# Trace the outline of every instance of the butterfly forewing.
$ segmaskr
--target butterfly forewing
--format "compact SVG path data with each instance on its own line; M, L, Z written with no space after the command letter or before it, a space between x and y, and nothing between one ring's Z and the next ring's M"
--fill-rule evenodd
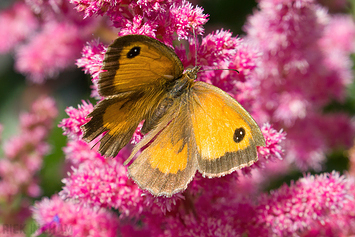
M105 55L103 66L99 81L99 94L107 98L98 103L93 112L88 117L92 119L82 127L84 132L83 138L88 141L92 141L100 135L105 132L100 141L100 153L107 156L115 156L130 140L139 123L144 120L149 121L144 128L146 132L153 128L157 124L153 120L152 116L156 116L155 112L165 99L172 81L181 76L183 72L183 67L181 62L172 49L156 40L146 36L140 35L127 35L116 39L109 47Z
M102 72L98 83L100 96L109 96L124 92L141 90L144 91L149 87L154 87L156 91L162 90L169 81L173 81L182 75L183 71L183 65L172 49L156 40L146 36L140 35L129 35L117 38L108 48L103 63Z

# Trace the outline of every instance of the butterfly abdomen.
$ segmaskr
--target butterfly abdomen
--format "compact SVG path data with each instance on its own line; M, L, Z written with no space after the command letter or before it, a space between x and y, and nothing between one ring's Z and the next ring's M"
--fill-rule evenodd
M162 118L166 113L168 109L172 106L173 102L173 99L169 98L165 98L158 106L156 110L151 112L151 115L147 118L146 119L142 128L141 133L145 134L149 132L151 130L155 128Z

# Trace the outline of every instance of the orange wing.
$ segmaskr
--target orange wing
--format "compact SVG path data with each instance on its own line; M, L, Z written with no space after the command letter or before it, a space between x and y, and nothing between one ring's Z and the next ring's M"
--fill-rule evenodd
M197 169L197 154L195 140L193 136L189 114L190 112L186 102L189 95L185 92L182 96L175 99L173 104L167 111L156 128L146 135L135 147L131 155L124 164L126 164L141 150L142 150L136 159L128 168L129 174L136 183L143 189L147 189L154 195L159 196L161 195L170 196L175 193L185 190L188 184L192 179Z
M100 141L100 145L99 152L106 156L116 156L119 150L129 142L136 128L141 121L146 120L143 128L143 132L147 132L156 126L157 122L169 106L169 101L166 100L167 93L173 81L180 77L183 72L183 67L181 62L172 49L156 40L146 36L140 35L127 35L116 39L109 47L105 55L103 70L106 70L100 74L99 85L99 94L107 98L99 102L92 113L88 116L92 119L83 126L84 135L84 139L90 142L104 132L107 132Z
M152 121L150 118L154 116L154 111L159 110L160 106L164 100L164 94L150 93L127 93L114 96L111 96L101 101L96 105L94 111L87 116L92 118L91 120L82 126L83 132L84 132L83 139L90 142L103 133L106 132L101 139L99 150L100 154L110 157L116 156L118 153L130 140L139 123L143 120ZM147 128L146 124L143 128ZM148 130L152 128L149 127Z
M214 86L201 82L196 82L192 88L193 100L191 104L191 120L195 138L198 154L198 168L201 173L210 177L221 176L250 165L257 161L257 153L256 146L265 146L264 138L257 124L245 109L236 101L225 92Z
M172 49L155 39L141 35L127 35L116 39L109 47L107 50L103 64L102 70L107 71L100 74L99 85L99 93L103 96L109 96L130 91L145 91L149 87L154 87L158 90L161 90L163 85L181 76L184 68L181 62Z

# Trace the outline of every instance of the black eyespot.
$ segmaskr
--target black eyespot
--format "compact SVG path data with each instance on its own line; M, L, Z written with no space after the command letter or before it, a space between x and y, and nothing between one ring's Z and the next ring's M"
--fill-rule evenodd
M142 48L138 47L133 47L127 54L127 58L133 58L140 54L140 49Z
M236 143L240 143L244 138L246 133L245 134L245 129L242 127L238 128L237 128L234 133L233 138L233 139Z

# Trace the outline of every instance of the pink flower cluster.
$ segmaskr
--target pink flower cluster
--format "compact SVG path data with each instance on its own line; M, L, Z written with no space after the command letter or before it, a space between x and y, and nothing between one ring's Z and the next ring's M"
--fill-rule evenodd
M73 67L75 60L80 55L80 51L84 42L90 38L95 22L87 20L83 21L73 8L69 2L64 0L52 1L47 1L27 0L24 4L22 0L15 3L8 9L0 11L0 28L2 29L0 33L0 54L12 52L15 54L15 69L19 72L27 76L27 79L35 83L42 83L47 79L54 78L60 72L70 67Z
M38 27L39 23L37 19L31 11L25 4L21 3L14 3L13 7L0 13L0 23L1 29L0 35L1 39L0 48L0 53L5 53L14 48L19 42L23 40L31 34L31 32L35 31Z
M70 66L73 66L73 59L75 59L74 55L78 55L83 42L80 35L80 30L77 26L65 23L49 23L43 27L41 33L31 37L33 38L29 43L19 47L16 53L16 59L15 68L20 72L29 76L32 81L36 83L42 83L47 78L54 78L58 72L62 71ZM58 35L55 37L52 35Z
M29 216L28 209L30 204L28 198L22 198L22 196L26 196L34 198L40 196L41 192L37 172L41 169L44 156L49 153L49 145L46 141L55 119L58 113L54 100L49 97L41 97L32 104L31 111L20 115L20 134L5 141L3 148L4 150L4 156L0 161L0 204L1 208L0 215L1 219L7 223L11 223L20 217L25 218Z
M274 177L291 170L294 162L301 168L320 168L326 152L339 145L350 145L355 130L348 115L338 113L322 114L323 107L333 99L343 99L346 86L352 78L349 57L353 50L355 26L348 16L332 17L313 0L259 0L259 9L249 18L245 28L247 34L245 38L233 37L230 31L220 30L204 36L200 42L191 37L192 30L201 35L207 18L200 7L194 7L186 1L160 0L147 1L141 0L72 0L78 11L84 12L86 18L98 15L108 16L121 35L130 34L144 34L158 39L168 45L173 45L174 40L187 38L189 43L188 49L176 45L175 50L185 67L195 66L195 60L203 69L220 68L238 69L239 73L234 71L204 71L199 73L198 80L209 82L223 89L240 102L261 125L261 129L266 141L266 147L258 147L259 161L253 166L220 178L208 179L196 174L186 191L170 198L156 197L140 189L127 175L127 170L123 163L129 154L131 147L127 146L114 158L103 157L97 151L98 140L88 144L83 141L80 127L88 121L86 117L93 109L93 104L84 101L78 108L69 107L66 111L70 118L63 119L60 125L69 139L64 151L66 158L74 165L64 180L64 189L50 200L45 199L35 205L34 216L40 227L38 233L48 232L56 236L69 236L62 227L69 225L73 231L70 235L83 236L289 236L347 236L355 234L355 225L353 209L355 204L355 184L353 179L335 172L314 176L308 175L289 186L285 185L269 194L263 192L263 185ZM93 77L92 96L98 98L97 83L107 45L93 40L83 48L81 57L76 64ZM136 143L141 137L138 131L133 138ZM115 216L109 209L117 209L119 216ZM339 35L333 35L331 31L337 31ZM287 159L281 161L286 154Z
M41 227L35 234L40 234L44 232L48 233L54 236L76 236L99 237L115 236L118 229L118 224L117 217L112 212L102 209L96 211L90 208L82 207L78 207L75 203L63 200L57 196L53 196L50 200L47 198L43 199L40 203L35 204L33 208L34 218L39 223Z
M250 201L246 201L249 205L244 206L242 203L234 210L235 214L234 218L241 221L240 226L245 227L244 232L251 236L289 236L293 235L302 236L346 236L353 235L355 230L355 216L353 212L355 184L353 179L342 176L335 172L328 174L324 174L317 176L308 175L289 186L285 185L269 194L260 195L251 205Z
M65 186L59 195L65 200L73 200L81 206L95 208L114 208L119 210L120 214L120 227L129 219L133 217L138 221L143 216L151 216L146 218L147 224L154 222L158 219L164 219L166 212L168 216L175 212L179 212L182 206L187 205L191 205L191 198L203 197L216 198L216 192L224 196L231 187L236 187L236 182L237 174L227 176L220 179L211 179L203 178L199 175L189 186L188 190L183 195L179 194L175 195L171 198L156 198L151 195L140 190L136 184L127 177L127 170L122 164L129 154L129 150L125 149L120 152L118 156L113 159L106 159L97 152L95 147L91 149L92 144L88 144L79 139L70 139L68 145L65 149L66 157L76 164L69 176L63 180ZM83 106L79 106L79 109L70 109L70 118L65 120L73 120L76 118L81 121L83 115L90 112ZM127 233L127 237L138 230L123 225L121 232ZM269 144L277 143L280 138L273 135L268 138ZM67 123L70 127L76 124L79 128L80 122ZM216 190L209 190L208 187L216 187ZM273 131L269 126L266 131ZM40 226L46 226L50 221ZM193 196L186 196L190 192ZM275 131L270 133L275 135ZM230 192L235 193L232 189ZM265 132L265 136L269 135Z
M175 38L174 34L177 34L179 39L185 39L190 36L193 30L198 34L202 34L204 31L203 25L207 22L208 15L203 14L203 9L199 7L193 7L192 4L184 0L169 0L165 1L159 0L140 0L136 1L122 0L107 1L97 0L70 0L76 5L76 9L81 12L83 11L86 17L97 15L107 15L111 20L114 26L120 30L119 35L136 34L143 34L155 38L160 35L161 41L168 45L172 45L172 42Z
M40 233L46 231L56 236L72 236L73 231L79 236L87 236L84 231L90 229L90 233L96 233L88 236L103 236L100 232L105 231L106 236L117 236L117 229L121 236L237 236L246 234L252 236L288 236L292 235L303 236L347 236L355 234L355 216L353 212L354 205L355 185L354 180L334 173L315 176L308 175L290 186L285 185L271 193L252 198L238 193L237 186L230 185L228 189L216 191L212 189L203 194L184 194L184 198L177 200L167 214L155 208L146 209L141 215L139 219L141 223L138 228L136 220L120 220L102 207L95 211L91 208L79 206L71 201L65 201L55 196L50 200L45 199L35 205L34 212L34 217L40 225ZM99 223L106 228L101 228L93 223Z
M131 222L127 225L122 225L132 218L136 221L141 220L143 216L152 216L146 222L154 222L154 218L163 219L165 214L170 215L174 213L178 214L179 210L185 205L187 205L202 194L214 198L216 191L209 192L208 187L213 183L222 195L228 187L234 187L238 177L238 173L218 179L207 179L198 174L184 194L177 194L170 198L161 197L157 198L139 189L133 181L127 177L127 169L123 165L123 161L129 156L130 148L125 148L113 159L103 157L97 151L96 141L89 145L80 139L82 135L80 127L87 122L86 116L94 109L90 103L84 102L76 108L70 107L66 110L69 118L63 119L59 126L63 128L65 134L69 139L68 144L64 149L67 158L74 165L68 177L63 180L65 185L60 193L60 197L65 200L72 200L80 206L95 208L111 208L118 209L120 216L121 233L132 233L135 229ZM232 37L231 33L223 30L206 36L198 50L198 58L206 65L213 65L234 57L237 50L235 48L241 44L241 39ZM92 41L83 48L83 57L77 61L78 65L84 68L85 73L92 74L94 86L98 79L106 47L97 41ZM284 138L284 134L276 132L270 125L265 125L264 134L268 142L260 158L263 162L272 157L278 157L282 152L280 143ZM179 55L186 55L185 59L181 57L185 66L194 65L195 55L195 46L191 45L191 54L186 54L183 48L179 47ZM242 67L255 68L247 63L239 63L239 70L247 71ZM97 96L97 87L93 87L92 95ZM238 64L238 58L233 61ZM42 228L47 224L41 224ZM240 58L241 53L236 57ZM191 193L191 197L186 196Z
M123 216L127 216L131 215L135 216L141 214L142 210L142 204L143 200L141 196L141 191L136 184L127 177L127 171L123 164L124 159L128 157L129 153L128 149L123 149L115 159L107 159L99 154L95 142L89 144L82 140L80 127L88 121L86 117L93 109L92 104L83 101L83 105L79 105L78 109L71 107L66 110L70 118L63 119L59 126L63 128L64 132L69 138L68 144L64 149L67 158L74 166L69 176L63 180L65 185L59 195L64 199L74 199L78 202L86 206L112 207L121 211Z
M81 58L77 60L77 66L83 68L83 70L86 74L90 74L92 77L92 84L93 82L91 97L95 98L100 99L100 97L97 90L98 90L98 84L99 76L103 62L104 58L104 55L107 49L104 45L97 40L96 41L88 42L86 46L83 48L82 52L82 56Z
M350 16L330 16L325 9L312 0L293 1L289 0L264 0L259 3L260 9L250 16L245 26L248 40L259 47L260 56L258 69L253 76L259 83L253 106L259 121L269 122L286 131L288 135L285 149L288 151L285 158L294 163L303 170L311 168L320 170L325 157L324 153L340 144L349 148L355 131L350 117L344 114L323 114L323 108L331 101L344 99L346 86L352 81L350 54L355 52L354 42L355 36L355 24ZM342 140L337 144L333 143L339 139Z
M120 210L122 217L127 216L138 216L149 209L153 205L158 210L166 211L171 210L172 200L176 199L175 203L184 196L176 195L171 200L163 198L159 198L159 202L149 194L142 191L138 187L132 180L127 177L127 169L123 165L124 160L128 158L130 151L128 148L124 148L114 159L106 158L100 155L97 150L98 147L95 140L92 144L88 144L81 139L81 135L80 126L84 124L87 120L84 118L92 111L93 107L90 103L83 102L83 105L79 105L78 109L72 108L68 108L66 111L70 117L62 121L59 126L63 128L64 132L70 139L67 146L64 149L66 157L74 166L68 177L63 180L65 186L59 195L64 199L74 199L82 205L87 206L111 207ZM260 156L261 161L264 162L271 157L279 157L282 152L279 143L284 139L284 135L277 132L268 125L263 129L267 144ZM238 174L226 176L225 181L218 179L208 180L200 176L191 183L191 193L201 193L207 188L211 181L229 186L230 184L235 182L238 176ZM222 191L225 187L220 185Z
M74 140L78 139L82 137L82 131L80 127L90 120L85 117L93 110L93 106L92 104L88 102L82 101L83 104L79 106L78 110L72 107L68 107L65 111L69 116L69 118L65 119L63 119L58 126L63 128L64 132L63 134L68 136L70 139L74 139Z

